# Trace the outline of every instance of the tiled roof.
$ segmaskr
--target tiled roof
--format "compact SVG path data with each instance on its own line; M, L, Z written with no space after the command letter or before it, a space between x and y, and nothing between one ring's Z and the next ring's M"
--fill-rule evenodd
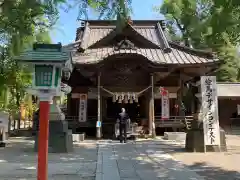
M80 42L80 46L84 53L76 52L73 56L73 63L82 64L92 64L97 63L109 56L119 54L129 53L138 54L143 56L147 58L154 63L161 64L190 64L211 63L219 60L210 53L192 49L172 42L169 42L166 37L163 30L158 21L133 21L133 25L130 27L141 36L137 36L145 39L151 43L155 44L155 48L147 46L143 48L139 48L136 50L130 50L128 49L117 51L110 45L103 47L99 47L97 48L93 46L95 44L114 33L116 26L114 26L113 21L88 21L86 25L85 29L80 39L76 40ZM171 49L166 52L165 49ZM76 36L79 37L79 35Z
M105 47L107 48L102 48L88 49L83 53L77 53L73 55L73 62L79 64L92 64L97 63L106 58L112 55L121 54L130 54L128 53L141 55L149 59L152 63L161 64L190 64L207 63L211 63L217 61L217 59L208 59L187 53L186 52L175 49L172 48L172 52L166 53L161 49L151 49L139 48L136 50L122 49L118 51L114 50L114 48L112 47Z
M147 39L152 42L160 46L161 48L161 43L157 35L156 29L153 25L152 27L150 26L148 27L134 27L138 33L142 35Z
M114 28L107 28L109 27L103 28L96 27L92 27L87 31L86 32L84 42L84 47L87 48L103 38L104 37L108 35L113 29Z
M45 51L36 51L28 50L30 51L26 51L20 54L19 56L15 57L16 60L28 62L47 62L45 61L52 62L67 62L65 61L69 60L69 53L65 52L61 52Z

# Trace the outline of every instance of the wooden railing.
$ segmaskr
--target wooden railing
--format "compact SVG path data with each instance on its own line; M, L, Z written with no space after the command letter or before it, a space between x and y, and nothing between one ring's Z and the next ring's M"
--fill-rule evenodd
M75 121L79 122L79 117L77 116L65 116L65 120L71 121ZM96 121L97 117L98 116L88 116L87 119L87 121Z
M155 123L156 127L187 127L187 129L191 128L191 121L193 120L193 116L170 116L169 119L165 119L163 120L159 115L155 116ZM97 120L97 117L95 116L88 116L86 122L79 122L78 116L66 116L66 120L70 123L69 124L75 125L73 124L78 124L82 126L86 126L87 127L91 125L95 125ZM103 125L111 124L115 124L116 120L113 118L105 118L107 119L103 121Z
M77 116L65 116L65 120L67 120L70 128L73 128L79 125L82 127L94 127L96 126L96 122L97 118L96 116L88 116L86 122L79 122L79 117Z

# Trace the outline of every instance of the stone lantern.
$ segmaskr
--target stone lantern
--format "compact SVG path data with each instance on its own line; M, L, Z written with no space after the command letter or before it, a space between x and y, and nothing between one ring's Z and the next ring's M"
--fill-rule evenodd
M39 123L41 128L41 121L47 121L41 119L41 109L48 109L49 105L49 113L47 117L49 118L49 150L53 152L67 152L72 150L72 142L70 137L72 136L71 132L68 129L68 125L64 115L56 102L56 97L61 96L62 84L61 82L62 78L63 71L69 75L70 70L66 68L66 65L70 60L69 52L64 51L61 44L37 44L37 43L33 45L33 49L24 52L19 55L16 59L23 64L28 64L32 69L32 86L27 88L28 93L38 96L40 101L39 110L40 108L40 118ZM38 132L35 139L35 149L36 151L39 144L38 141L38 134L41 135L41 132ZM41 106L42 102L46 102L45 104ZM71 91L68 87L68 92ZM67 88L64 86L65 90Z

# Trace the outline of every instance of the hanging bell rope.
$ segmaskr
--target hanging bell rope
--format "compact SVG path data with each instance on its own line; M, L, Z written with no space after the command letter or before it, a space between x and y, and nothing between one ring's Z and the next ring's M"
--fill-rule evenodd
M150 86L137 93L137 97L138 96L146 91L153 86Z
M102 87L101 88L101 89L108 93L112 95L114 95L114 93Z
M138 99L139 95L140 95L146 91L153 86L148 86L148 87L139 92L135 93L129 93L129 91L126 95L126 93L117 93L111 92L111 91L106 89L102 87L100 87L101 89L110 94L113 96L112 101L114 102L123 103L121 102L128 103L128 101L131 105L133 102L133 101L137 103L138 103Z

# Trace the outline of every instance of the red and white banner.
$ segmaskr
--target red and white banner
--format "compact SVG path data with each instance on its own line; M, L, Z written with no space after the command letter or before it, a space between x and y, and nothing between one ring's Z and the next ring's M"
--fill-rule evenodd
M169 94L168 90L167 90L164 88L160 88L161 95L162 109L162 119L164 120L169 119Z
M87 118L87 94L80 94L80 98L79 109L79 122L86 122Z

